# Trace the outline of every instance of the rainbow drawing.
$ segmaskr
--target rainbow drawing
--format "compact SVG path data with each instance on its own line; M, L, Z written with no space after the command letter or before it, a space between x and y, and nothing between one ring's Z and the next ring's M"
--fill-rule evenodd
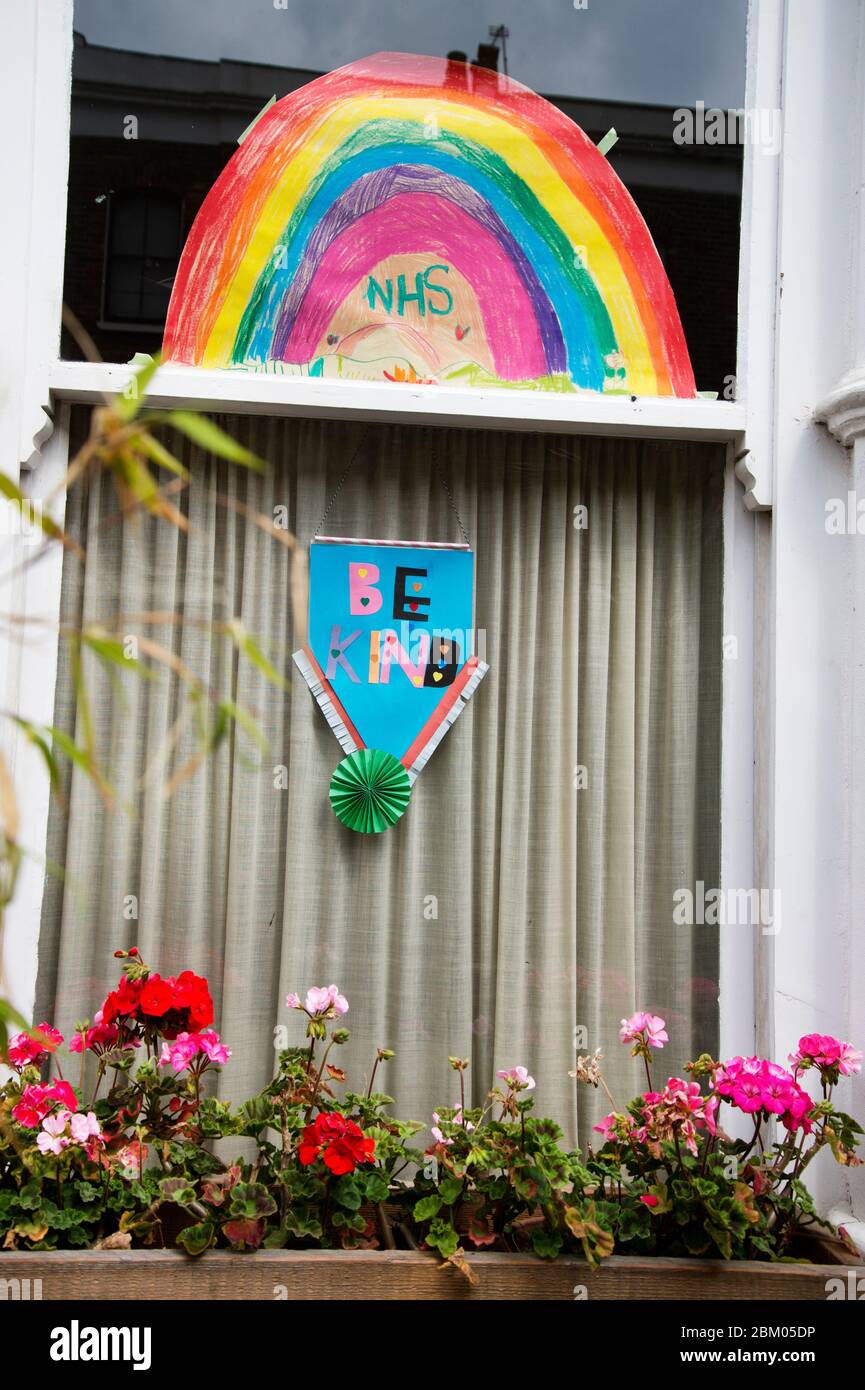
M450 60L382 52L323 76L276 102L256 122L210 191L191 229L176 276L165 333L165 358L185 364L328 377L694 397L696 385L671 287L643 218L607 160L580 129L549 102L503 75Z

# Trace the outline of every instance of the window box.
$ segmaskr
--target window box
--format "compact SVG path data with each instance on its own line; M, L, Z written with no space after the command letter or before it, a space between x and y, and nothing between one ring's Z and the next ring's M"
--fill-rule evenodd
M610 1301L657 1300L716 1301L743 1300L826 1301L828 1279L842 1279L842 1298L857 1275L840 1263L784 1264L612 1256L594 1271L581 1259L564 1256L550 1263L529 1255L481 1253L466 1257L476 1279L474 1285L455 1269L443 1268L436 1255L410 1251L309 1251L260 1251L251 1256L215 1250L193 1260L175 1251L78 1251L0 1254L0 1281L30 1280L29 1297L34 1298L34 1280L40 1280L43 1300L64 1300L73 1289L76 1300L142 1301L163 1300L397 1300L408 1301L514 1300L553 1301L582 1299ZM16 1296L7 1283L7 1298Z

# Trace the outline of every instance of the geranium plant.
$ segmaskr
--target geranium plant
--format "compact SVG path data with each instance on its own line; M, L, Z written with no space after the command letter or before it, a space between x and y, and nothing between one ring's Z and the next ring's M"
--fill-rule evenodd
M768 1059L740 1056L721 1063L705 1054L685 1068L689 1078L672 1077L658 1090L651 1079L654 1053L668 1041L663 1019L642 1012L622 1021L620 1037L644 1063L649 1088L621 1110L614 1108L595 1128L604 1143L587 1157L597 1218L622 1252L749 1259L794 1257L803 1234L816 1226L831 1230L818 1216L802 1175L821 1149L829 1147L840 1164L860 1164L855 1152L863 1130L853 1118L835 1108L832 1097L840 1076L859 1072L863 1055L846 1042L818 1035L803 1036L786 1069ZM598 1054L578 1058L575 1075L582 1083L606 1088ZM809 1071L819 1078L820 1096L811 1096L802 1082ZM731 1137L723 1127L737 1128L737 1113L752 1130L744 1137Z
M335 1059L349 1036L344 1021L350 1005L336 985L318 986L285 1002L303 1021L303 1037L278 1053L272 1081L237 1109L213 1096L210 1078L232 1055L216 1030L208 981L188 970L166 977L149 968L135 947L119 953L123 975L92 1018L77 1024L62 1061L63 1036L47 1021L10 1039L5 1056L14 1074L0 1091L0 1246L20 1250L178 1245L193 1256L211 1248L401 1247L426 1250L473 1277L465 1254L477 1250L528 1251L544 1257L580 1251L593 1264L612 1252L759 1259L798 1258L805 1233L822 1226L802 1177L817 1153L828 1147L839 1162L854 1165L861 1129L832 1099L838 1080L861 1070L861 1052L833 1037L806 1034L784 1068L766 1059L737 1057L722 1063L705 1055L657 1088L652 1077L655 1055L669 1041L664 1020L647 1012L622 1021L620 1037L646 1069L647 1089L622 1109L616 1106L602 1071L602 1052L578 1058L573 1077L609 1096L611 1110L595 1128L601 1140L584 1154L565 1145L558 1125L533 1113L534 1080L523 1064L501 1069L480 1107L466 1103L467 1059L451 1057L455 1094L434 1113L427 1150L411 1146L422 1125L392 1117L392 1099L374 1086L394 1053L378 1048L366 1084L355 1092ZM242 1155L226 1161L214 1152L217 1139L233 1143Z
M415 1176L413 1218L425 1244L458 1265L464 1252L479 1249L528 1250L548 1258L571 1246L576 1235L584 1239L598 1258L612 1250L612 1237L595 1221L593 1204L583 1197L592 1180L578 1153L561 1148L562 1131L553 1121L532 1115L534 1080L521 1064L500 1071L483 1107L467 1109L465 1099L466 1060L453 1057L449 1060L459 1079L460 1103L433 1113L433 1145L427 1150L425 1167Z

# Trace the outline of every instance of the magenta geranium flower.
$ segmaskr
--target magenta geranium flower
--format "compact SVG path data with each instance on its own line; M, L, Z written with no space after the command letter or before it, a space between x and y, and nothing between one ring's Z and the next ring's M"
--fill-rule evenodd
M599 1124L592 1126L593 1130L602 1134L605 1142L609 1142L616 1138L618 1123L621 1117L614 1113L610 1113L603 1118Z
M816 1065L822 1072L830 1073L825 1079L833 1083L839 1075L850 1076L860 1072L863 1058L862 1052L856 1049L848 1042L837 1039L829 1035L809 1034L800 1038L798 1049L788 1057L796 1073Z
M744 1113L774 1115L780 1117L788 1129L803 1128L810 1132L811 1124L809 1117L813 1102L791 1073L776 1063L755 1057L748 1058L736 1057L725 1063L715 1072L714 1091Z
M221 1041L219 1033L212 1029L207 1029L198 1034L199 1046L211 1062L220 1065L225 1065L228 1061L232 1054L230 1049L225 1046Z
M223 1065L230 1059L231 1051L221 1041L219 1034L211 1027L199 1033L180 1032L176 1039L163 1043L159 1062L160 1066L171 1066L178 1074L187 1069L196 1057L204 1054L211 1063Z
M69 1110L76 1110L78 1102L72 1087L67 1082L59 1080L51 1084L38 1083L25 1086L20 1099L12 1111L12 1116L18 1123L27 1128L36 1128L42 1120L58 1103Z
M32 1037L23 1032L13 1036L8 1045L8 1061L19 1070L27 1065L40 1062L59 1047L64 1041L63 1035L46 1022L38 1024L38 1037Z

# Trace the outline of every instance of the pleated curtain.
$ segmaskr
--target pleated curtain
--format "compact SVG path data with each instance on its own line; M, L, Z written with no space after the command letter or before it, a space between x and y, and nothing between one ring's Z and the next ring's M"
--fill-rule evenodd
M218 1084L221 1095L238 1101L269 1081L279 1040L302 1041L303 1019L285 1008L285 993L335 981L348 997L351 1038L340 1057L357 1090L366 1081L376 1046L396 1051L383 1078L400 1114L428 1122L433 1107L458 1099L448 1056L467 1057L470 1095L479 1104L500 1068L525 1064L537 1082L536 1106L584 1144L608 1102L572 1081L575 1052L601 1049L618 1104L641 1085L641 1073L618 1039L619 1020L639 1007L663 1015L670 1035L662 1076L717 1042L717 933L674 923L674 890L719 879L719 824L723 451L721 446L310 421L221 418L222 426L268 461L261 477L184 446L192 483L179 501L192 527L187 536L163 522L123 520L108 477L72 490L67 523L87 552L64 563L63 622L149 636L178 654L210 691L251 711L268 743L265 753L236 728L169 798L165 781L196 752L195 719L175 679L122 677L122 691L85 655L96 737L121 809L111 812L82 772L70 769L51 816L47 874L41 935L37 1014L66 1029L92 1012L119 973L111 952L134 943L163 975L188 967L210 978L220 1032L234 1053ZM328 535L461 540L455 508L476 550L476 625L490 672L414 787L409 810L394 828L379 836L356 835L338 823L329 805L328 783L342 752L293 664L289 552L242 513L250 507L309 541L328 505ZM275 686L216 627L238 618L289 685ZM82 728L68 653L62 651L55 722L80 739ZM173 613L181 620L142 626L143 613Z

